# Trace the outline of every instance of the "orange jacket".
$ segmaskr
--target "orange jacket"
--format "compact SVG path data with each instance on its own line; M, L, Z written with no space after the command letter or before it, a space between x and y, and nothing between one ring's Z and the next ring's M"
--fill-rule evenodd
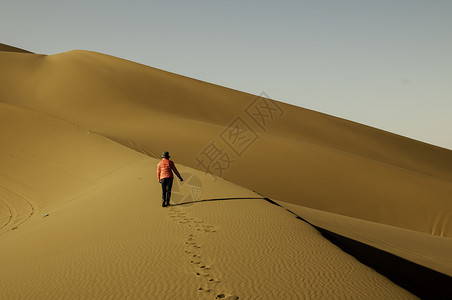
M172 171L174 171L178 178L182 178L181 177L173 161L170 160L166 158L163 158L159 163L157 167L157 176L159 181L164 178L170 178L174 177Z

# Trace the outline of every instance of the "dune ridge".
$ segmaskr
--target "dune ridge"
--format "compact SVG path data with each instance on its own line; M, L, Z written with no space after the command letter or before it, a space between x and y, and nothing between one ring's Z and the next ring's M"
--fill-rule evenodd
M265 99L102 54L78 50L49 56L1 52L1 101L30 108L68 120L144 153L160 153L162 149L170 149L178 156L181 163L198 169L203 168L196 159L212 142L231 157L232 164L219 176L276 199L334 213L446 237L452 235L452 205L450 198L452 191L452 151L413 140L349 121L278 102L274 102L283 114L268 121L265 128L260 128L244 110L257 99ZM237 155L219 137L238 116L257 137L244 153ZM291 162L284 167L291 176L278 176L280 161L285 159Z
M100 299L120 298L169 299L274 299L281 296L286 299L327 297L352 295L361 296L372 294L379 298L416 299L411 294L357 261L326 241L310 226L298 221L285 210L270 205L254 192L219 178L214 180L202 171L177 164L187 182L183 184L175 183L173 206L164 210L160 205L160 188L156 178L155 169L158 159L148 157L69 122L38 112L8 104L0 104L0 140L9 142L0 151L0 203L18 212L0 232L0 265L2 272L0 283L0 298L67 299L95 298ZM33 201L34 210L31 216L19 198L11 197L7 190L20 192L26 201ZM231 200L199 202L204 199L218 199L235 198ZM20 213L27 220L19 220ZM242 250L236 251L239 243Z
M15 47L0 43L0 51L10 52L27 53L32 53L30 51Z
M452 151L338 118L271 100L265 95L255 96L99 53L77 50L51 56L7 51L0 52L0 232L0 267L4 275L0 281L0 297L61 299L126 297L161 299L276 299L353 297L383 299L411 299L416 297L330 243L310 225L295 218L293 211L312 224L446 274L452 274L449 252L452 229ZM161 150L169 150L185 180L174 184L172 206L164 210L160 205L160 188L154 173ZM207 172L200 163L216 146L221 159L234 159L222 174L214 166ZM242 148L230 136L251 141ZM243 138L235 134L242 128L249 129ZM428 293L430 285L420 288ZM283 207L270 205L266 199Z

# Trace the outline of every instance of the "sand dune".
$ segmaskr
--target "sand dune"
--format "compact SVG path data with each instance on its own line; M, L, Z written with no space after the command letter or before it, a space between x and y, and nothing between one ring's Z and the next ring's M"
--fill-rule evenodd
M452 275L449 253L452 233L452 151L416 141L345 120L218 86L102 54L85 51L72 51L50 56L11 51L11 47L3 45L0 49L0 152L0 298L68 299L87 298L184 299L328 299L335 298L410 299L414 296L330 243L312 226L295 218L286 208L302 216L312 224L365 243L445 274ZM169 150L186 180L173 186L173 207L163 209L160 205L160 188L156 180L155 168L162 150ZM207 174L198 160L211 158L215 153L217 160L210 165L212 174ZM284 207L270 205L265 199L272 198ZM226 166L221 174L217 168Z
M0 51L11 52L28 53L32 53L32 52L22 49L15 47L0 43Z
M442 273L452 276L452 258L450 254L452 251L452 239L440 237L396 227L339 215L278 201L282 206L299 215L311 223L317 226L372 246L382 250L393 254Z
M411 299L411 295L371 269L364 266L326 241L311 227L297 220L284 210L270 205L255 193L220 179L214 180L203 172L179 165L181 172L191 185L203 189L194 200L228 198L235 200L199 202L162 210L159 199L160 188L154 175L157 160L138 153L79 127L43 114L5 104L0 104L1 126L0 139L9 143L1 149L2 174L0 178L2 185L0 200L13 214L0 232L1 298L66 299L92 298L211 299L222 295L227 299L271 299L322 298L375 295L380 299L392 298ZM175 187L175 202L187 196L186 186Z
M345 120L277 102L280 111L274 111L274 119L265 118L265 127L261 128L245 113L245 108L255 100L256 96L213 85L106 55L84 51L72 51L50 56L16 53L1 53L0 61L2 68L0 75L2 101L27 107L68 120L148 154L159 153L164 149L169 149L187 166L203 169L196 159L202 157L202 152L212 143L229 156L230 163L220 161L225 169L221 177L273 198L308 207L441 236L451 236L452 190L452 151L426 144ZM250 140L248 149L238 154L225 144L234 142L226 129L246 123L251 129L243 141ZM280 175L283 163L286 175Z

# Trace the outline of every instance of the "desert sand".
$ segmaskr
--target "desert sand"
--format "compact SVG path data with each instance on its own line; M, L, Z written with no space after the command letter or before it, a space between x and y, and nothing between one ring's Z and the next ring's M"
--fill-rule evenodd
M323 237L313 226L296 218L291 211L313 224L385 251L448 276L452 275L450 255L452 230L452 151L331 116L218 86L103 54L79 50L53 55L26 53L5 45L0 48L0 260L0 299L123 299L321 299L344 298L369 299L410 299L416 296L343 251ZM162 150L169 150L185 180L174 187L173 206L163 209L155 170ZM217 159L207 173L204 167L214 153ZM273 205L265 199L272 199L283 207Z
M31 53L32 52L23 49L0 43L0 51L9 52L29 53Z

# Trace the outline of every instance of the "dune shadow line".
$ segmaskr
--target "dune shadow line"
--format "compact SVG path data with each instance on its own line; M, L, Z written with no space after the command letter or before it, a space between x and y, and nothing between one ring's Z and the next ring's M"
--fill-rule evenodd
M227 197L225 198L212 198L204 199L193 201L171 204L171 206L180 206L184 205L197 203L202 202L220 201L233 200L252 199L264 199L264 197Z
M395 283L415 295L423 299L452 299L452 277L428 268L369 245L338 234L315 225L288 209L268 198L262 198L265 200L280 207L284 208L291 213L298 219L312 226L318 231L327 239L347 253L351 255L364 264L375 270Z
M373 269L408 291L422 299L448 299L452 300L452 277L407 260L393 254L333 232L312 224L312 223L267 197L230 197L228 198L213 198L175 204L173 206L185 205L200 202L252 199L261 199L285 209L292 214L298 219L312 226L318 231L327 239L345 252L351 255L364 264Z

